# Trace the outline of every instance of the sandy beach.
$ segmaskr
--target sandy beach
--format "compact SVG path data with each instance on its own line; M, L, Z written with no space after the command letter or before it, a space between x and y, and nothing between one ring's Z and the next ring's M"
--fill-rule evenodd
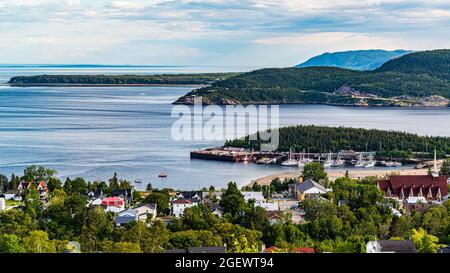
M348 168L349 176L355 179L362 178L370 176L377 176L382 177L393 172L398 173L401 175L426 175L429 171L426 169L387 169L389 170L381 169L373 169L369 170L361 169L356 169ZM301 170L298 170L290 172L282 172L259 178L246 183L246 186L250 186L255 182L261 185L269 185L274 178L280 178L281 180L293 178L298 178L301 174ZM331 181L333 181L337 178L344 176L346 171L344 168L339 170L327 170L328 176Z

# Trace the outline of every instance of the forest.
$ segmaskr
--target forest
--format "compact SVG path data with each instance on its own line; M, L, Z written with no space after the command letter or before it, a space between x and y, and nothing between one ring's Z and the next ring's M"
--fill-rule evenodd
M375 71L360 71L331 67L281 68L262 69L242 74L223 80L215 82L210 86L194 90L178 100L178 103L186 102L186 98L197 96L203 96L206 103L214 104L287 103L334 103L339 104L339 99L350 106L355 104L351 97L336 93L341 87L346 86L359 93L369 95L368 105L376 105L395 104L397 100L413 101L425 97L435 95L450 98L450 71L449 67L450 59L450 50L438 50L425 52L411 53L388 62ZM308 96L304 93L313 93Z
M206 85L219 80L223 80L236 75L239 73L202 73L197 74L174 74L152 75L46 75L24 76L12 77L8 83L12 86L33 86L56 85L142 85L165 84L188 85Z
M403 158L414 157L418 155L424 156L428 153L430 156L435 148L439 156L445 157L446 154L450 154L450 137L443 137L421 136L416 134L394 131L387 131L375 129L367 129L343 127L330 127L307 125L308 126L301 125L297 126L285 127L279 129L279 151L288 151L291 149L298 152L307 151L319 153L336 152L343 150L368 151L375 152L382 156L403 157ZM244 138L227 141L226 146L240 147L251 149L260 150L261 140L251 140L248 136Z

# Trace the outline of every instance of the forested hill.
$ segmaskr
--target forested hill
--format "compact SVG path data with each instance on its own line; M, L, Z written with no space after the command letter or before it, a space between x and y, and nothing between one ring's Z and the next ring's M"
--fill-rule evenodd
M427 74L446 79L450 81L450 50L436 50L430 51L419 52L412 54L407 55L401 58L389 61L379 68L378 67L377 72L398 72L412 74Z
M214 82L211 86L194 90L174 103L191 104L194 96L203 96L203 101L208 104L250 104L291 103L322 103L339 105L410 106L447 106L450 95L450 69L450 50L438 50L435 51L412 53L390 61L375 71L360 71L330 67L284 68L263 69L241 74L221 81Z
M414 156L413 153L429 153L436 148L440 155L450 154L450 137L438 137L420 136L415 134L393 131L388 131L372 129L373 130L342 127L306 126L296 126L280 128L279 133L279 151L288 151L292 149L297 152L306 151L322 153L335 152L342 150L369 151L375 151L382 155L386 155L404 157ZM249 136L244 138L228 141L224 145L236 147L251 148L259 151L261 142L258 140L249 140Z
M358 70L373 70L379 67L388 61L402 56L406 54L411 53L413 51L401 50L390 51L382 50L356 50L354 51L349 51L328 53L328 52L312 58L303 63L296 66L297 67L327 66L335 67Z
M224 80L230 77L238 75L240 73L201 73L197 74L175 74L153 75L47 75L25 76L19 76L11 78L8 84L15 86L40 86L63 85L142 85L165 84L203 85L210 84L215 81Z

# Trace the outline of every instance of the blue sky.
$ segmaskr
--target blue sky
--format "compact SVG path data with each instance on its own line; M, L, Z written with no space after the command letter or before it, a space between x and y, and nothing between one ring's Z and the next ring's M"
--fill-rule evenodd
M417 0L413 1L393 0L181 0L129 0L117 1L95 0L0 0L0 63L88 63L111 64L186 65L200 65L268 67L282 67L294 65L320 53L358 49L404 49L423 50L450 47L450 0Z

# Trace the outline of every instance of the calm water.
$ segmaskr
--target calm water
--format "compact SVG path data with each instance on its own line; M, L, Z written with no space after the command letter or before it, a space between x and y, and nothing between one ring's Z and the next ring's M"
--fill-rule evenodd
M2 86L0 91L0 173L9 175L13 172L22 174L24 167L32 164L43 165L57 170L62 178L81 176L90 180L101 179L106 180L116 171L121 178L132 180L141 179L146 182L150 181L154 187L171 187L181 189L195 189L210 185L223 186L231 180L243 183L255 178L290 169L274 166L265 166L253 164L238 164L198 160L190 160L189 152L194 149L223 144L222 142L198 141L188 141L178 142L170 139L171 125L175 119L170 116L173 101L191 90L184 87L117 87L87 88L13 88ZM280 125L308 124L388 129L412 132L421 134L450 136L450 112L450 108L426 109L372 108L337 107L309 105L287 105L280 107ZM26 70L5 70L0 70L0 82L6 81L12 75L39 74L43 71ZM166 172L170 176L166 179L161 179L156 176L161 172Z

